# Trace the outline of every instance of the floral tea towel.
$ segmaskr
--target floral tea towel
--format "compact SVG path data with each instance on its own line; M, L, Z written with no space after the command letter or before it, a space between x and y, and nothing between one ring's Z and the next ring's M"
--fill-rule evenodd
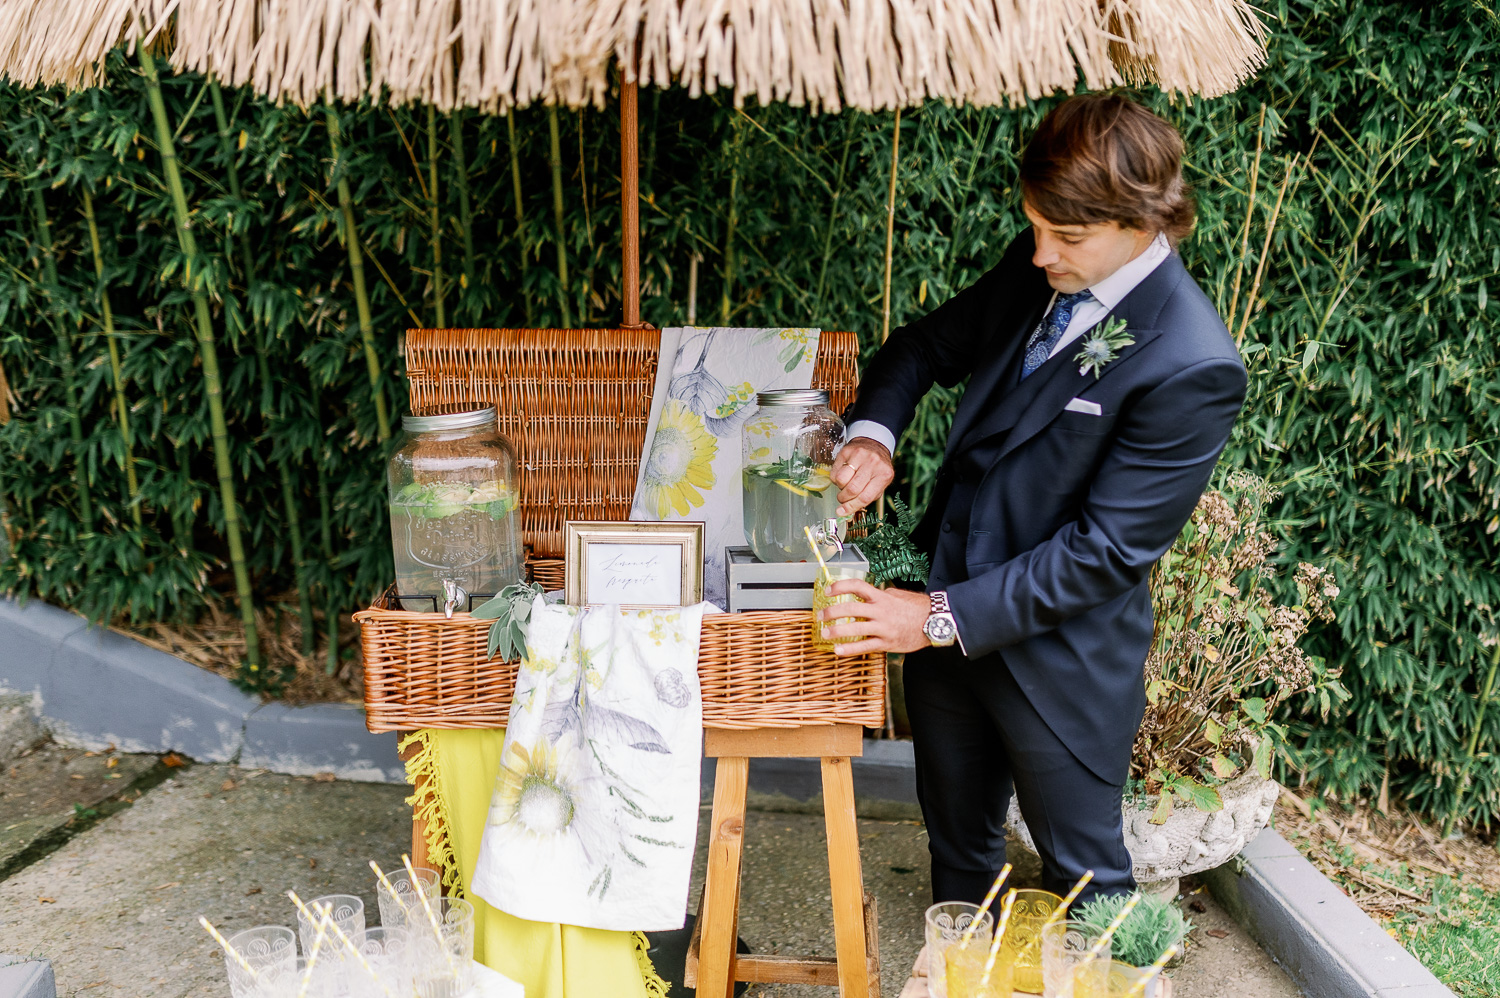
M704 599L726 608L725 546L744 545L740 427L754 410L757 392L810 387L819 343L820 329L683 327L662 329L662 358L630 519L704 521Z
M679 609L624 611L615 606L582 607L549 604L536 600L528 623L527 656L520 664L501 759L471 889L492 906L521 919L619 931L661 931L683 927L698 818L702 751L702 706L696 668L704 604Z

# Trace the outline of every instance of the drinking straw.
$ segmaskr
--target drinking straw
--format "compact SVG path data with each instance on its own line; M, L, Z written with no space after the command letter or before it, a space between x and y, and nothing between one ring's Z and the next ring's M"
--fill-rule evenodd
M1078 965L1083 966L1090 964L1099 956L1103 949L1109 942L1114 934L1140 901L1142 896L1138 891L1130 897L1122 909L1111 922L1097 941L1092 945Z
M826 563L813 537L810 525L804 525L804 533L815 557L823 572L826 582L831 585L834 581Z
M414 885L418 885L417 896L426 915L440 948L444 954L451 974L457 979L458 971L437 919L427 898L425 892L420 889L420 883L408 854L402 854L402 860L411 881Z
M1169 947L1148 969L1152 972L1141 977L1126 994L1123 998L1132 998L1143 993L1146 986L1161 973L1165 966L1176 954L1179 946L1175 945Z
M981 994L987 986L1011 915L1017 892L1012 888L1007 894L1002 906L1001 916L992 942L979 984Z
M232 958L250 975L252 981L257 980L259 976L255 970L241 954L234 949L231 945L211 923L205 917L200 915L198 922L224 950Z
M369 860L369 867L375 872L380 883L392 896L397 906L401 908L403 915L409 915L409 910L402 900L398 891L382 870L376 861ZM413 885L420 893L422 884L413 880Z
M304 972L295 998L304 998L308 989L321 947L326 937L326 928L331 922L329 915L333 907L329 905L319 912L320 918L312 947L308 956Z
M329 920L328 925L338 939L355 957L364 970L386 993L390 994L388 986L381 980L376 972L369 964L362 953L339 927L335 921ZM287 895L294 903L300 912L312 922L314 915L301 900L294 890L288 890ZM331 910L331 906L326 906Z
M960 947L966 947L971 940L985 914L987 913L993 901L1012 869L1012 864L1006 863L987 893L979 910L964 932L959 943Z

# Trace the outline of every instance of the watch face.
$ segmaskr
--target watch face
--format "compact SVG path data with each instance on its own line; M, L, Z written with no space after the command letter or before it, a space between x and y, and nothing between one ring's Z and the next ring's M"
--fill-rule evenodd
M927 620L924 629L929 639L935 643L952 641L956 634L956 628L954 623L951 619L944 616L932 616Z

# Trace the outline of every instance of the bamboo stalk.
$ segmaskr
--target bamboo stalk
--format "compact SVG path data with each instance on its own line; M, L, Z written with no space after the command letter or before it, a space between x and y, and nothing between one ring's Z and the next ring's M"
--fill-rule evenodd
M459 198L460 221L464 255L461 288L467 290L475 285L475 255L472 231L472 211L465 151L463 141L463 125L461 111L455 110L449 116L451 142L454 159L455 184Z
M1242 277L1248 250L1250 233L1256 199L1259 168L1262 154L1264 124L1266 108L1263 102L1260 108L1256 149L1249 180L1248 199L1245 222L1242 230L1240 252L1236 263L1232 289L1231 305L1228 314L1228 327L1234 328Z
M327 470L327 445L325 441L324 452L315 462L320 519L321 553L329 576L325 589L325 623L327 643L325 673L331 676L337 673L340 664L338 652L339 628L339 617L333 585L335 567L334 562L332 534L331 503ZM314 419L322 414L318 388L315 381L311 386L312 396L311 400Z
M556 236L557 265L560 288L560 299L563 327L571 327L570 310L568 300L570 287L565 239L564 214L564 201L562 181L562 165L559 128L556 105L549 105L547 109L550 137L550 153L549 162L551 170Z
M50 219L47 213L40 180L31 185L33 208L38 229L38 242L41 252L48 304L48 315L56 336L75 465L75 481L78 491L81 523L85 532L93 531L93 509L85 457L84 438L76 382L76 367L65 320L58 301L59 285Z
M525 239L525 219L523 203L523 191L521 179L519 150L516 132L515 119L516 111L513 109L505 115L508 134L510 169L513 189L516 236L520 259L520 269L517 276L517 283L522 289L522 295L527 326L531 327L534 323L531 296L524 291L525 274L528 267Z
M209 410L215 462L225 521L225 529L246 641L246 663L251 673L261 672L261 659L250 578L240 531L240 518L233 478L219 367L207 297L201 283L193 279L193 267L198 255L185 193L180 174L170 125L153 57L143 44L138 50L139 61L147 81L147 93L154 119L166 182L172 198L179 244L187 260L184 280L194 305L197 337Z
M1489 669L1480 694L1475 721L1469 735L1465 758L1459 777L1453 805L1445 821L1444 828L1444 837L1451 835L1459 813L1462 800L1468 787L1470 770L1475 759L1487 709L1491 698L1497 673L1500 668L1500 640L1497 641Z
M433 266L433 284L435 304L436 328L447 328L444 301L444 284L441 248L438 170L438 147L435 105L427 104L428 163L429 173L428 193L431 205L430 212L431 247Z
M363 260L353 209L351 190L346 177L337 165L340 155L340 126L336 112L330 107L325 114L334 162L332 171L337 178L336 186L343 219L343 235L348 255L364 354L377 416L379 441L385 442L390 438L391 428L382 388L381 366L375 345L370 306L366 289Z
M895 110L891 155L884 253L884 265L881 343L885 342L889 335L893 248L894 217L896 193L901 116L901 108Z
M286 460L276 461L279 476L292 556L302 630L302 653L312 655L315 626L305 554L303 533L291 470ZM231 194L237 201L243 198L230 127L218 81L210 76L208 83L216 123L220 152L224 160ZM258 335L254 328L246 331L254 346L262 389L262 420L267 433L274 438L281 418L273 404L273 382L269 365L269 329ZM255 272L248 231L239 232L241 266L247 297L254 280Z
M87 222L95 268L99 283L97 293L110 360L115 401L114 406L124 448L124 469L126 473L129 505L136 527L142 526L143 514L137 499L139 490L129 413L123 382L122 366L113 319L111 303L104 277L104 266L98 229L91 194L86 187L82 189L83 213ZM0 412L4 407L4 377L0 371Z
M1267 224L1267 230L1262 251L1246 301L1246 306L1236 336L1236 345L1242 344L1250 319L1253 315L1275 229L1283 203L1289 188L1292 184L1298 163L1298 157L1294 157L1288 168Z
M841 155L837 177L831 196L818 280L813 298L814 303L822 301L828 267L831 256L832 243L839 202L842 194L847 162L852 143L853 131L846 119L845 126L845 139Z
M735 241L737 225L737 204L739 177L739 153L743 135L741 120L738 116L734 123L734 137L731 147L731 164L730 187L727 209L727 227L723 257L723 284L721 296L720 324L728 327L732 311L732 290L736 270Z
M0 427L9 422L11 414L10 406L12 395L2 359L0 359Z

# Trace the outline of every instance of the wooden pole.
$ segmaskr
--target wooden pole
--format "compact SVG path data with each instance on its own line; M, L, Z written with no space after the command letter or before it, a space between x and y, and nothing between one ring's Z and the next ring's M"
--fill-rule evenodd
M901 111L898 107L895 113L891 156L885 240L881 343L885 342L889 335L890 327L890 314L894 215L896 194Z
M622 206L622 296L625 328L641 328L639 275L640 265L639 238L639 166L638 83L622 81L620 103Z

